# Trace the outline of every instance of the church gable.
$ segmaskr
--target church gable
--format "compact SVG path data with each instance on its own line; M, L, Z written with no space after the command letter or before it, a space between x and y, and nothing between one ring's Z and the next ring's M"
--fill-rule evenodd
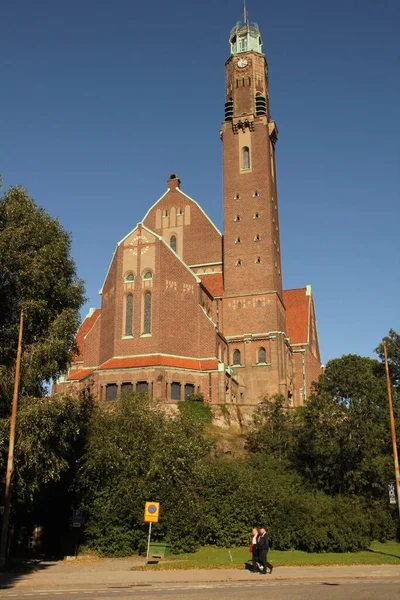
M222 235L196 202L180 190L180 180L171 176L168 182L169 189L149 210L144 218L143 222L147 227L161 236L184 261L188 266L222 263Z

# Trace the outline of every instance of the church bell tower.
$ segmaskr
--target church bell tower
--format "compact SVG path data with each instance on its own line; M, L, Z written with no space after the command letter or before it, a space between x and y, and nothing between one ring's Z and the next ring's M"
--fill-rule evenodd
M270 114L267 61L262 51L263 44L258 24L249 21L245 7L242 21L237 22L229 37L230 55L226 62L226 83L225 116L221 133L223 149L224 241L224 332L230 343L232 356L235 344L241 352L241 366L249 368L258 364L257 348L266 348L266 361L271 367L269 374L275 381L275 389L285 393L287 389L287 362L285 337L286 323L283 300L275 158L275 147L278 137L277 127ZM242 377L248 380L255 375L253 371L247 374L242 371ZM270 393L265 383L259 394Z

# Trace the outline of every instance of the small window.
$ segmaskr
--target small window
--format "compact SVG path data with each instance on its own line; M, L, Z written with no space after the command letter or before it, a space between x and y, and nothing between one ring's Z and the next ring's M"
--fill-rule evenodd
M109 401L115 400L117 398L118 390L117 384L113 383L114 384L107 384L106 387L106 400Z
M257 302L257 306L260 307L262 306L262 304L261 300L258 300Z
M148 382L146 381L138 381L136 384L136 392L139 393L148 393Z
M121 388L121 395L128 395L132 394L133 390L133 386L132 383L128 382L126 383L122 383Z
M234 199L236 199L236 200L240 199L240 196L238 192L237 194L236 194Z
M258 363L266 363L266 352L265 348L261 347L258 351Z
M163 213L163 217L168 217L168 211L166 208Z
M233 353L233 365L240 365L241 363L241 357L240 352L237 348Z
M237 237L235 241L235 243L241 243L241 238L239 237Z
M147 271L142 278L147 280L152 279L153 276L151 271Z
M128 282L133 282L135 278L134 279L134 274L132 273L128 273L125 278L126 283L127 282L130 281Z
M254 219L259 219L260 217L258 212L256 213L255 214Z
M171 387L171 399L173 400L177 400L177 401L181 400L181 384L178 382L172 382Z
M257 257L256 262L255 260L256 264L260 264L261 262L261 258L259 257Z
M181 208L179 208L178 212L178 216L182 216L183 214L183 209Z
M177 242L176 237L174 234L170 239L170 246L176 253Z
M242 262L241 259L238 259L236 263L236 266L240 267L242 266Z
M237 222L241 220L240 218L240 214L239 216L238 214L234 220Z
M250 169L250 154L249 149L247 146L242 148L242 169L244 170L246 170Z
M194 384L185 384L184 390L184 394L185 400L191 395L194 394L195 390L195 388Z
M257 198L258 196L259 198L259 192L257 191L255 191L253 195L253 197Z
M259 234L256 234L256 235L254 239L255 242L259 242L261 239Z
M237 308L240 309L242 308L242 303L240 302L237 303Z

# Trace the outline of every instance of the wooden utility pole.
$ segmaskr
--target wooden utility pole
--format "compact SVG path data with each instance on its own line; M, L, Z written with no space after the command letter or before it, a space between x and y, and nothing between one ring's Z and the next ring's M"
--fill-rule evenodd
M7 553L7 548L8 528L11 503L11 480L13 469L16 419L17 411L20 370L22 343L23 321L23 310L21 307L20 318L17 356L16 363L14 385L14 390L12 404L12 411L10 425L10 432L8 458L6 476L4 503L4 508L2 524L0 551L0 567L3 567L6 561Z
M397 450L396 433L394 416L393 409L391 387L387 353L386 341L384 339L383 344L385 363L387 385L389 405L390 416L391 430L392 440L396 482L397 498L398 509L400 514L400 474L398 456Z

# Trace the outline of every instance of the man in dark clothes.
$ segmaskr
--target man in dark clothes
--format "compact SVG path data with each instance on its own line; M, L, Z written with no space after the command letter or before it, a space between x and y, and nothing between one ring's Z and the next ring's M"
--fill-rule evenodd
M261 573L266 574L269 567L270 573L272 573L273 565L267 561L267 555L269 547L269 543L267 534L265 528L261 528L260 533L258 537L258 546L259 562L261 566Z

